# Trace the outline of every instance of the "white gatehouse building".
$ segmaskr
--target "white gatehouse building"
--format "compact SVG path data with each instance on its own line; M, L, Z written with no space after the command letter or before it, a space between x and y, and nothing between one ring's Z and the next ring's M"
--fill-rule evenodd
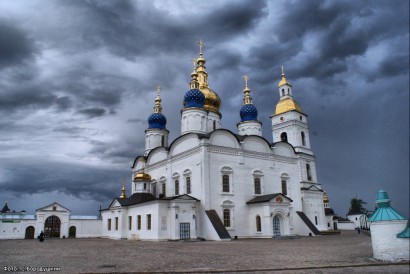
M282 67L282 76L278 86L280 98L270 117L272 134L269 140L262 137L262 124L256 107L253 103L247 77L245 76L244 98L236 133L222 127L221 98L209 85L201 43L200 53L191 76L189 90L185 93L181 114L181 134L171 143L168 139L167 120L162 111L159 86L156 94L154 112L148 117L148 127L145 131L145 154L136 157L132 166L132 177L128 186L131 193L126 196L126 184L122 189L121 196L113 199L108 208L102 210L98 220L71 218L69 210L56 203L40 210L41 214L63 219L59 236L69 236L69 230L72 226L77 232L77 237L105 237L115 239L129 239L156 240L202 238L209 240L222 240L237 237L266 237L300 235L320 235L320 231L328 230L323 201L323 190L317 179L315 157L311 149L307 117L298 103L294 100L292 86L287 79ZM20 218L20 236L24 237L26 220L35 229L35 236L46 228L44 224L47 219L37 217L27 220ZM62 210L60 218L57 211L52 214L53 206ZM9 223L1 223L1 233L5 226Z

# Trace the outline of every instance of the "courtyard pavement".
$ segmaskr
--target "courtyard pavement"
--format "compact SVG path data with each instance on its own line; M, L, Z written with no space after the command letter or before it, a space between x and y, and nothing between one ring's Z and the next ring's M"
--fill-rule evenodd
M242 239L222 242L208 241L167 241L157 242L99 239L47 239L41 243L36 240L0 240L0 272L12 272L35 271L48 270L43 267L56 267L61 269L50 271L56 273L116 273L120 272L137 273L167 272L176 273L231 273L235 272L246 273L409 273L409 262L387 263L375 260L372 256L371 238L363 234L359 235L352 231L342 231L342 235L334 235L314 237L302 237L295 239Z

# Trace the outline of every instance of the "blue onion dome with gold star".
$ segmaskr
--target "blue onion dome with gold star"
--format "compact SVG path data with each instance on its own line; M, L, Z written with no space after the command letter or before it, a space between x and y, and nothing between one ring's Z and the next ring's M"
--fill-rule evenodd
M162 114L162 110L160 94L160 86L157 86L157 95L155 99L155 103L154 112L148 118L149 129L165 129L167 121L165 116Z
M192 79L190 85L190 90L187 91L184 97L184 103L183 103L185 108L189 108L193 107L202 108L204 107L205 97L205 96L199 89L199 84L197 80L198 75L196 70L194 66L194 70L191 74Z
M248 86L248 77L244 75L245 83L244 96L243 101L243 105L240 111L241 122L250 121L257 121L258 112L255 106L253 105L251 96L250 95L250 90Z

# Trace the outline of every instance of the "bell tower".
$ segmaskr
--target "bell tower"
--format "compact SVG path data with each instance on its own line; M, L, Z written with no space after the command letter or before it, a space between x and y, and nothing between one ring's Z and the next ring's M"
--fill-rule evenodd
M282 78L278 85L278 88L280 99L276 106L275 113L271 116L272 126L273 142L278 142L282 141L290 144L294 147L296 152L301 152L312 155L314 153L311 151L309 133L307 120L307 116L303 111L300 105L294 100L292 92L292 86L286 78L283 67L282 65Z

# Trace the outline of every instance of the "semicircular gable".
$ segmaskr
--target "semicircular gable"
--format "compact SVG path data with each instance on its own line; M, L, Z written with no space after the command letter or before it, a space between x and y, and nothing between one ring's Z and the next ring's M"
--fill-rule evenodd
M244 140L242 145L243 149L253 151L265 153L269 153L271 152L271 148L269 143L263 138L258 136L247 136Z
M145 161L145 157L143 156L137 156L134 161L132 166L130 167L133 169L135 169L138 162L143 161Z
M213 132L210 138L210 142L212 145L228 147L235 148L239 148L239 144L238 140L233 133L227 130L217 130Z
M289 144L285 142L279 142L274 144L274 154L276 155L288 157L293 157L295 156L295 152L293 147Z
M183 152L193 148L199 146L200 141L199 143L198 135L193 133L189 133L191 134L186 134L179 137L171 144L169 149L170 155L175 155Z
M147 165L149 165L153 163L156 163L163 160L167 159L168 155L168 151L163 147L158 147L150 151L147 157Z

